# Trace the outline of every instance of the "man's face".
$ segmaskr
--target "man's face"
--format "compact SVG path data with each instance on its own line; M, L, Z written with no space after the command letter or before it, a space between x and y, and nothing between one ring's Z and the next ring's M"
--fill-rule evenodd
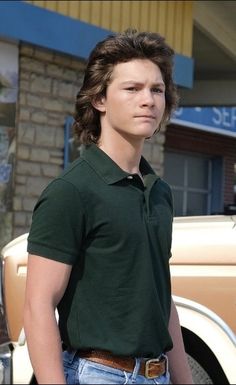
M103 98L98 108L101 113L101 124L102 132L114 133L119 134L128 139L144 139L152 136L155 131L158 127L162 119L165 108L165 85L159 67L149 60L144 59L136 59L125 63L120 63L115 66L112 74L111 81L107 88L106 97Z

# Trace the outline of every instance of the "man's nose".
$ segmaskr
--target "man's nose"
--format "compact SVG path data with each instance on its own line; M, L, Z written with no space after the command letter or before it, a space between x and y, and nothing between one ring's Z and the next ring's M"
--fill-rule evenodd
M144 89L142 93L142 96L141 101L142 105L147 106L153 106L154 104L154 98L152 93L151 90L147 89Z

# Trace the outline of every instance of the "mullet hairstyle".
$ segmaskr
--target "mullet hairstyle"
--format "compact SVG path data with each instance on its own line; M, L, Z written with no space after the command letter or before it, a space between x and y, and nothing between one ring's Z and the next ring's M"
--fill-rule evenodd
M164 37L157 33L145 32L139 32L133 29L128 29L122 33L115 35L110 35L104 40L98 43L92 51L88 59L82 86L76 97L75 111L73 128L75 139L80 143L87 145L93 143L98 143L101 131L100 120L100 113L97 109L93 107L93 103L106 96L106 91L111 79L113 71L115 65L121 63L128 62L135 59L147 59L151 61L159 67L165 84L165 98L166 104L165 111L160 126L157 130L166 125L170 119L172 113L177 106L178 100L177 90L172 77L174 51L165 41Z

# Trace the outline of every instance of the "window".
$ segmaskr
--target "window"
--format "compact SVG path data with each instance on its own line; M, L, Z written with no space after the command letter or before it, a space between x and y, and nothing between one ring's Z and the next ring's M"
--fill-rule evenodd
M80 153L82 145L75 140L73 133L73 128L74 118L71 116L67 116L65 120L64 131L64 137L65 141L64 146L64 168L70 163L80 156Z
M13 199L14 181L14 168L15 160L16 138L15 118L16 114L16 104L18 92L18 58L19 54L17 45L1 41L0 42L0 247L10 241L12 234Z
M201 215L212 214L220 211L222 207L221 185L222 163L221 159L215 159L204 156L167 151L165 154L164 175L164 179L170 184L173 193L175 212L175 216L180 216Z

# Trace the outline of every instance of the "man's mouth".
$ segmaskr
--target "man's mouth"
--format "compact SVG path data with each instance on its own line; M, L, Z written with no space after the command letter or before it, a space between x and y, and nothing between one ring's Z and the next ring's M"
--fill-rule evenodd
M145 119L151 119L155 120L157 118L155 116L151 115L137 115L139 116L135 116L135 118L145 118L143 119L147 118Z

